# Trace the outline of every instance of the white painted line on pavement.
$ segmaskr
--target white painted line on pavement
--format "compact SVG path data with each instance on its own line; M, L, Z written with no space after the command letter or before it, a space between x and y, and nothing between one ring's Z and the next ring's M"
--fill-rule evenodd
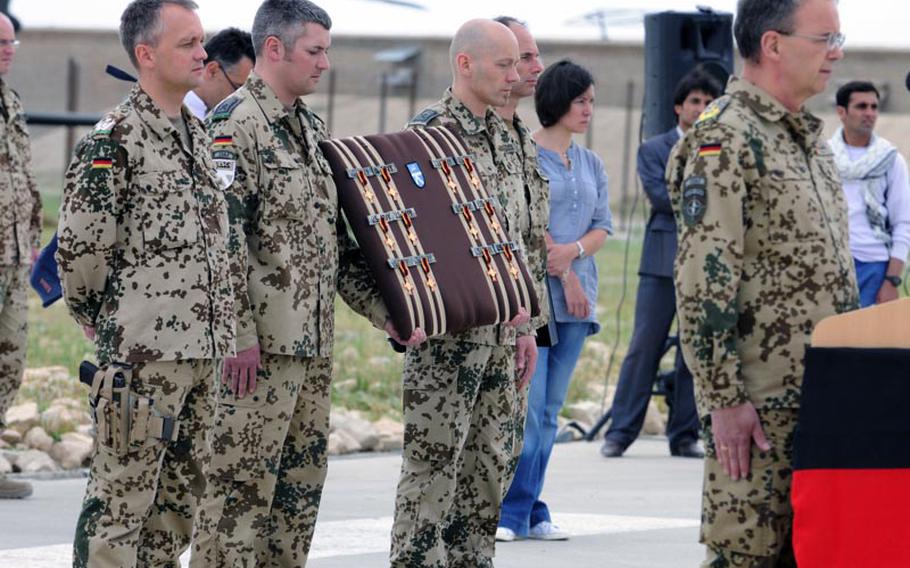
M324 558L388 552L393 517L381 517L321 522L317 524L309 558ZM654 517L635 517L616 515L553 513L553 521L572 536L584 536L698 527L698 519L689 519ZM28 548L0 550L0 566L27 566L31 568L61 568L72 565L72 544L61 544ZM189 552L181 557L182 566L188 566Z

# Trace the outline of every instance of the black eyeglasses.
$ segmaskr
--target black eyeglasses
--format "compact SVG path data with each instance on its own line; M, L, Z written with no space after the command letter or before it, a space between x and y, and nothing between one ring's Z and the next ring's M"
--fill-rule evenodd
M225 78L231 86L233 90L237 90L242 86L235 83L228 75L225 70L224 64L216 60L219 65L219 69L220 69Z
M845 35L839 32L834 32L821 35L815 35L803 34L779 30L776 30L779 34L787 36L798 37L811 40L818 43L824 42L828 52L843 48L846 39Z

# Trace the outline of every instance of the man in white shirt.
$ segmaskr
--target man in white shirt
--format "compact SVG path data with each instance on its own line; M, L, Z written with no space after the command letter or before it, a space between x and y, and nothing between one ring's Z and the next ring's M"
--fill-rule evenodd
M235 91L246 81L256 61L250 33L232 27L221 31L210 38L205 44L206 57L202 83L186 95L184 103L194 115L201 119L205 118L209 111Z
M903 157L891 143L875 135L874 130L879 110L879 94L872 82L854 81L841 86L836 95L837 113L843 125L829 141L839 170L848 206L851 253L855 263L862 307L898 299L902 273L910 245L910 189L907 166Z

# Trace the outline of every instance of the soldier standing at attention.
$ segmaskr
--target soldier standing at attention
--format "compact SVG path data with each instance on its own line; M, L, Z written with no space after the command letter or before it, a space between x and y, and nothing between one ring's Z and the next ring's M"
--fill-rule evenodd
M524 180L521 194L514 197L519 215L517 219L523 242L527 244L526 257L527 266L536 284L535 289L541 313L530 322L530 330L536 330L546 325L549 318L549 307L548 294L545 281L547 273L547 250L546 233L549 217L549 186L538 163L537 150L530 131L516 111L521 99L534 96L538 78L544 68L541 62L539 50L535 40L524 23L513 17L501 16L493 20L506 26L515 36L519 46L519 58L516 68L520 78L513 86L507 104L493 108L506 124L510 138L503 147L510 152L517 152ZM513 455L503 487L507 492L517 469L523 446L525 424L527 416L528 389L516 389L519 398L515 405L517 412L515 417L516 439L519 443L513 445ZM537 352L535 348L534 356L536 368Z
M405 429L402 470L398 486L391 546L392 568L451 567L492 567L496 526L516 443L520 445L520 430L515 427L517 389L523 389L535 369L536 349L527 311L504 325L483 326L464 332L435 337L406 353L403 381L403 402ZM499 215L509 236L520 241L520 198L524 192L523 164L515 147L508 151L511 137L503 120L490 107L504 105L519 77L515 67L520 55L514 33L498 22L477 19L465 23L454 36L449 50L454 83L440 101L418 114L408 125L410 129L441 125L458 132L475 160L484 187L500 201Z
M701 540L708 548L703 567L795 567L791 540L792 512L789 500L793 434L797 416L805 353L814 326L823 318L858 307L858 293L849 249L846 207L832 153L821 137L823 123L803 108L804 101L825 89L835 62L844 56L835 0L739 0L734 32L744 63L743 78L731 78L725 95L711 104L676 147L668 166L668 184L678 222L679 245L675 268L682 348L695 380L697 405L703 422L706 445Z
M11 19L0 13L0 137L4 142L0 148L0 241L0 430L2 430L4 417L15 398L23 377L27 340L27 292L30 269L37 255L42 221L41 199L32 173L30 144L22 105L18 96L2 79L9 71L19 43ZM10 480L0 473L0 499L25 498L32 494L30 483Z
M58 261L65 300L72 315L95 343L99 365L107 370L95 399L97 442L74 542L74 567L174 566L190 543L193 515L205 485L202 468L207 456L204 435L211 425L210 389L215 380L215 360L234 353L234 318L227 239L227 210L208 151L210 144L203 125L182 104L184 95L202 79L204 32L191 0L133 0L121 15L120 39L138 73L138 83L120 106L109 112L79 144L66 175L59 227Z
M192 565L201 567L305 566L326 476L336 287L347 302L382 329L388 315L364 260L349 238L339 214L336 189L330 167L317 144L327 136L324 123L300 98L313 93L329 63L331 18L323 9L307 0L266 0L257 12L251 29L257 64L245 85L215 108L208 118L212 156L228 202L231 225L229 249L241 271L233 275L237 314L237 356L226 359L221 384L216 390L214 424L210 436L212 458L206 475L208 483L197 521ZM425 338L419 327L414 333L413 343Z

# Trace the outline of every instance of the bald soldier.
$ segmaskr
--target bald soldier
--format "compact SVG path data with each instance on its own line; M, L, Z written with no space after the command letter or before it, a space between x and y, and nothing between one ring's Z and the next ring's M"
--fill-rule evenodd
M763 568L795 566L791 540L792 512L789 499L793 442L806 349L814 326L823 318L858 307L858 294L849 250L846 208L831 150L821 138L822 122L803 108L804 101L825 89L835 62L844 56L835 0L740 0L734 30L744 63L743 78L731 78L725 96L713 101L675 149L668 166L668 185L678 223L679 244L675 272L682 347L695 381L697 402L706 443L701 540L708 548L703 568Z
M29 273L39 244L42 219L40 195L32 172L30 143L22 105L18 96L2 78L9 72L19 43L12 23L6 15L0 13L0 139L5 140L0 149L0 430L2 430L5 414L15 398L23 377L27 340L27 293ZM29 497L33 488L27 482L8 479L0 472L0 499Z
M515 425L517 390L524 388L534 370L536 348L526 311L507 324L486 326L455 334L436 337L406 353L403 381L403 405L405 428L402 471L398 486L391 549L391 565L396 568L492 567L495 534L505 484L516 445L521 443L519 430ZM407 127L445 126L459 133L474 158L484 186L499 202L500 216L511 239L521 241L519 202L524 191L523 165L503 120L490 107L506 104L512 87L519 79L516 67L519 55L516 37L507 27L491 20L470 20L458 30L449 48L454 83L441 100L418 114Z

